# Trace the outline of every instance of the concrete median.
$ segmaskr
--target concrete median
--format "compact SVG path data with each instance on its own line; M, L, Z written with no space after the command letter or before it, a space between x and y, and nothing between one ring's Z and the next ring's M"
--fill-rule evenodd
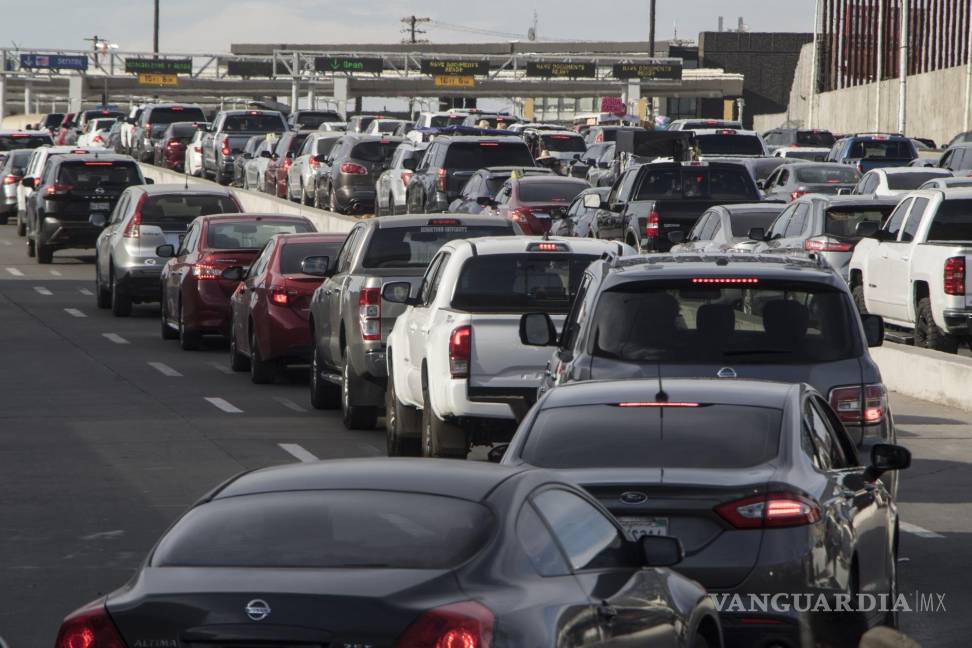
M324 210L304 206L297 203L265 194L240 189L232 188L246 212L273 214L300 215L310 219L320 232L347 233L357 221L355 218ZM147 164L140 164L144 175L160 184L180 184L186 181L186 175ZM189 185L220 186L211 181L189 176Z
M879 366L883 380L888 389L919 399L965 410L972 411L972 398L968 389L972 382L972 359L893 343L885 343L882 347L870 349L871 355Z

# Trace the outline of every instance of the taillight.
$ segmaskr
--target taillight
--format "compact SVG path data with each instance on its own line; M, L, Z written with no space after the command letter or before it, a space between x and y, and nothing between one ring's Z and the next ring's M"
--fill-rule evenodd
M453 378L468 378L471 355L471 327L467 325L458 327L453 330L450 336L449 343L449 357L450 373Z
M131 219L124 229L122 235L125 238L132 238L136 239L140 238L140 227L142 216L142 208L147 198L147 195L143 194L136 206L135 211Z
M363 288L359 293L359 320L361 331L362 340L369 341L381 340L381 288Z
M229 138L224 138L221 145L221 151L224 156L228 156L231 154L231 150L229 140Z
M804 195L808 194L807 193L806 191L802 191L798 190L799 191L795 191L791 192L790 197L791 201L796 200Z
M166 144L166 147L170 148L174 148L178 147L182 145L182 143L176 140L168 140Z
M194 147L195 154L196 153L202 153L202 147L198 146L196 147Z
M854 250L855 244L850 242L845 242L839 241L826 237L811 238L804 241L804 247L806 251L815 252L850 252Z
M289 295L285 288L273 288L270 292L270 299L271 303L281 306L287 306L289 303Z
M951 257L946 260L944 268L944 292L948 295L953 295L964 296L966 292L965 283L965 276L966 266L964 257Z
M340 172L342 173L356 175L365 175L369 172L364 166L354 163L344 163L340 165Z
M288 157L283 162L282 166L284 171L287 171L292 165L293 161L292 159Z
M124 643L107 612L104 606L104 600L98 600L74 612L63 621L56 640L55 648L126 648Z
M407 186L409 183L413 175L413 171L407 170L406 171L402 171L400 175L403 186Z
M222 270L219 266L213 264L213 258L208 256L191 266L191 272L193 277L199 280L216 280L221 278Z
M646 237L653 239L659 237L659 232L660 216L658 211L653 209L648 216L645 232Z
M437 185L438 191L443 192L447 192L447 182L448 178L446 169L440 168L437 173Z
M151 124L146 123L143 128L146 136L150 136L151 134Z
M92 139L92 143L104 143L104 139L99 135L95 135Z
M311 156L308 161L309 165L313 168L317 168L318 167L320 163L316 158L316 157Z
M395 648L491 648L495 618L492 612L480 603L473 601L465 601L430 610L413 622L395 644Z
M811 499L793 493L779 492L772 492L745 498L723 504L715 508L716 513L734 527L740 529L801 526L815 523L822 517L819 505Z
M887 394L884 385L879 383L864 386L863 390L858 386L839 387L832 390L829 395L829 403L843 423L865 424L872 424L882 422L887 408Z
M11 185L16 184L21 181L21 177L13 175L6 175L3 179L3 185Z
M55 183L47 187L46 194L48 197L63 196L70 192L73 188L73 186L59 183Z
M526 208L518 208L510 211L510 219L522 225L525 225L529 223L529 217L532 216L532 212Z
M855 166L857 171L860 173L864 173L863 169L862 164L861 162L857 162Z

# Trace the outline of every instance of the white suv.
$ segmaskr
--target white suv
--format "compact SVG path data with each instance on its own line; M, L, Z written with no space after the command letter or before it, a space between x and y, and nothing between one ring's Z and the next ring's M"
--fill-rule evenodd
M407 310L397 320L387 343L386 424L389 456L421 453L425 456L465 458L471 447L509 441L518 422L533 403L550 355L546 349L526 346L520 342L520 321L523 313L553 311L555 319L562 321L587 267L604 255L624 256L636 254L635 249L617 242L570 238L505 237L458 240L445 244L433 258L414 297L407 282L393 282L383 285L384 300L408 304Z

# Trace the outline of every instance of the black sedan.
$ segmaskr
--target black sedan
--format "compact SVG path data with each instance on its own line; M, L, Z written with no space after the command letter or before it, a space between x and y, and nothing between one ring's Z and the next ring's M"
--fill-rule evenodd
M859 462L855 445L826 401L808 385L737 379L666 379L580 382L557 387L545 394L523 422L502 459L505 465L553 468L583 486L617 517L632 536L670 535L681 539L687 556L677 569L715 593L744 597L798 594L831 601L838 595L857 599L857 593L897 596L898 517L895 503L879 477L885 472L909 467L910 453L898 445L876 444L868 466ZM745 607L721 611L727 646L857 645L861 633L872 625L895 622L893 612L882 610L839 613L836 624L831 616L802 614L794 607L777 606L767 609ZM800 643L808 633L821 643ZM720 312L719 304L711 304L713 317Z
M270 468L235 477L205 497L168 530L129 584L67 617L61 628L57 648L81 646L332 646L479 648L619 646L713 648L723 645L714 604L699 585L663 567L678 562L682 549L675 539L654 537L633 542L610 514L587 493L548 471L439 460L378 459L335 461Z

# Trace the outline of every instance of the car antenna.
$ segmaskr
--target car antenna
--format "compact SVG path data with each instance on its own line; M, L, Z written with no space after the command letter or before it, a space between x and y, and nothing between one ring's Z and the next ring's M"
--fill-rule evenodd
M662 373L662 364L659 359L657 363L658 373L658 379L659 389L655 396L655 402L662 403L667 403L669 399L668 394L664 391Z

